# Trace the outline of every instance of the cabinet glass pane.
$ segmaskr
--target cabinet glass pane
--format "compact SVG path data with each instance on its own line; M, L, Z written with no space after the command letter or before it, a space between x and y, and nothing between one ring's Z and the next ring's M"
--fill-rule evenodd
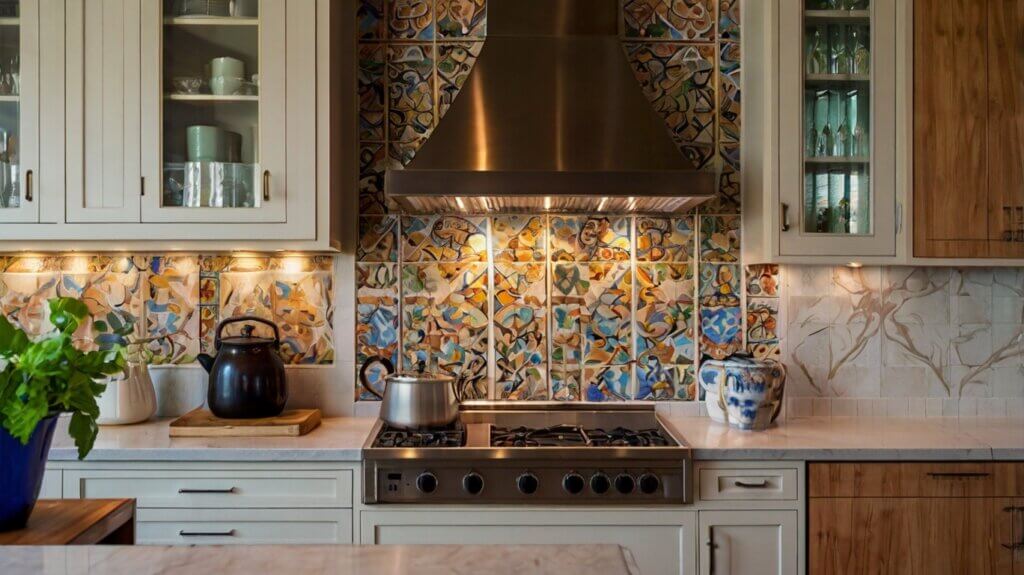
M163 69L164 100L163 111L163 151L164 165L162 206L167 207L205 208L256 208L261 205L263 184L259 158L260 122L259 70L260 29L259 0L169 0L164 2Z
M803 232L852 235L872 234L870 177L871 169L870 133L871 129L871 21L869 0L807 0L804 13L803 112L803 161L804 167Z
M20 89L20 49L19 2L15 0L1 0L0 5L0 209L14 209L21 206L21 195L18 147L19 143L20 113L19 95Z

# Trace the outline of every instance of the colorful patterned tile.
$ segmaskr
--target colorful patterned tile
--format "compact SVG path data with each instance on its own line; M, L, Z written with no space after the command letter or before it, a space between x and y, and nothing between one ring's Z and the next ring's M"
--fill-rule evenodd
M243 315L256 316L272 321L274 317L273 308L273 273L265 271L241 272L234 271L230 272L222 272L220 278L220 298L219 315L221 320ZM223 335L237 335L245 325L234 324L225 327ZM264 326L256 324L255 334L265 337L272 337L272 330Z
M702 355L709 356L715 359L722 359L738 351L743 348L742 313L738 298L733 297L714 297L702 298L699 311L700 317L700 351Z
M394 39L419 40L431 40L435 37L434 4L433 0L388 0L390 38Z
M90 346L102 346L113 342L124 343L124 338L116 333L128 329L137 337L145 331L143 306L144 296L144 267L148 258L95 256L91 264L71 265L61 274L55 295L62 297L74 297L82 300L89 308L90 316L76 332L76 336L89 342Z
M699 207L701 213L712 214L740 214L742 201L740 183L740 174L726 163L724 159L720 163L721 171L719 175L718 192L716 196Z
M199 305L218 305L219 299L219 276L214 274L209 276L201 275L199 281Z
M64 258L61 256L45 256L41 257L29 256L24 257L20 256L14 256L7 259L3 271L11 273L33 273L56 272L64 271ZM79 260L86 263L84 265L91 268L94 257L83 256L79 256ZM79 271L98 271L94 269L82 269Z
M584 367L585 392L584 399L591 402L618 401L627 400L632 398L631 390L632 368L628 365L606 365L600 366Z
M777 361L781 361L781 349L778 341L771 341L767 342L747 343L747 352L757 359L771 359Z
M533 373L528 367L543 367L546 363L547 352L546 323L546 264L496 264L494 271L494 316L493 321L495 358L497 365L497 381L504 397L513 393L520 399L541 399L533 395L543 387L544 398L547 398L546 378L536 379L544 372Z
M746 271L746 292L748 296L763 297L779 297L779 266L776 264L764 264L747 266Z
M384 177L387 164L387 149L383 144L369 143L361 143L359 161L360 166L359 195L359 213L363 215L370 214L384 214L388 212L388 206L385 199L384 188Z
M636 43L626 45L627 56L636 77L654 108L665 120L673 138L695 168L701 168L708 164L708 160L714 156L716 95L715 79L715 48L711 45L693 45L673 43Z
M271 258L267 256L236 256L228 254L229 255L200 255L199 263L201 275L207 276L224 272L243 272L266 271L270 270Z
M199 309L199 323L200 335L199 348L201 353L214 354L216 353L214 342L216 328L219 321L219 315L218 306L212 306L202 305Z
M660 363L669 364L692 363L695 358L694 304L695 288L692 268L684 264L638 264L636 269L639 301L636 312L637 350L638 358L656 358Z
M720 39L732 41L739 41L741 36L741 32L740 28L741 24L740 14L741 6L741 0L719 0L719 20L718 31Z
M541 401L550 399L550 396L547 383L546 364L528 364L517 367L506 366L505 361L499 358L497 362L499 377L497 384L500 390L500 398L512 400L530 400Z
M722 42L719 47L719 66L720 70L719 79L720 83L719 92L719 121L720 141L727 142L740 142L741 108L741 50L739 42Z
M311 272L275 272L272 295L273 309L273 320L278 326L280 333L280 354L286 364L326 365L334 362L334 346L333 317L334 311L333 286L334 272L315 271Z
M740 291L740 271L738 265L709 263L700 265L700 275L699 292L701 297L708 297L712 296L732 298L738 298Z
M146 345L146 360L152 364L180 364L193 362L199 351L199 325L200 281L197 256L153 256L150 261L147 277L148 294L145 300L145 337L169 336Z
M487 381L488 318L487 263L434 263L403 265L402 273L403 369L412 369L421 362L436 366L438 370L454 375L466 374L470 381L468 392L471 398L483 398L488 396Z
M727 167L733 170L740 170L740 145L737 143L723 143L720 147L720 151L719 151L723 164L723 168Z
M623 4L624 32L627 38L693 40L710 40L714 38L716 9L715 0L625 0Z
M779 333L777 324L779 315L779 298L750 298L747 303L747 342L761 342L779 339Z
M551 358L553 363L562 364L577 364L582 361L583 341L583 334L581 318L584 304L584 296L588 288L584 266L572 264L554 264L552 268L551 296L552 332Z
M475 62L483 47L484 42L461 42L459 43L438 45L437 81L438 85L438 122L442 119L454 101L469 75ZM469 2L472 0L451 0L457 2Z
M272 271L280 271L290 273L322 271L320 272L333 272L334 257L325 255L315 256L298 255L300 256L277 256L269 258L267 270Z
M398 253L397 245L398 239L398 218L394 216L382 217L359 217L359 242L357 248L357 260L363 262L396 262Z
M31 337L36 337L50 331L53 327L49 320L49 310L46 302L57 295L57 285L60 280L60 272L22 273L5 272L0 275L0 312L13 323L22 329Z
M388 76L389 106L388 111L389 137L391 141L411 141L429 134L435 124L435 111L433 82L434 58L434 47L430 44L390 44L388 48L388 61L387 70Z
M545 217L536 215L501 215L492 218L492 246L495 262L544 262L546 257L545 228Z
M638 360L636 372L637 386L636 400L676 400L687 401L696 399L696 382L693 365L674 365L664 364L656 356Z
M358 84L359 106L360 139L370 141L383 141L385 137L385 46L381 44L359 44Z
M581 322L583 329L583 362L589 365L625 364L631 359L632 349L631 303L632 293L632 274L629 264L580 264L581 271L588 274L586 281L589 285L583 299Z
M403 262L424 262L435 261L460 262L487 261L487 228L488 222L486 217L445 216L414 216L402 218Z
M398 268L397 264L361 264L356 264L357 284L356 304L357 310L356 341L356 361L358 366L373 357L386 357L397 367L399 358L398 350L399 336L399 307Z
M740 216L700 216L701 225L700 229L701 239L701 262L738 262L740 258Z
M438 35L442 38L484 38L486 34L487 9L486 0L437 0L436 6Z
M630 257L630 217L581 216L550 216L549 238L552 261L584 262L595 261L628 261Z
M691 262L694 254L695 235L694 216L688 216L673 218L659 218L642 216L636 219L636 238L637 261L642 262L679 262L686 263Z
M418 137L408 141L390 143L388 154L388 169L402 169L410 163L418 151L426 141L427 137Z
M384 365L378 362L374 362L368 366L365 372L362 371L362 365L357 365L354 376L355 386L355 401L381 401L379 398L363 388L361 381L361 377L365 377L370 387L383 396L386 386L386 378L390 373Z
M561 401L578 401L580 398L582 371L580 367L576 365L566 365L556 364L551 366L551 380L552 396L554 400Z
M359 0L359 6L357 10L357 15L358 35L361 40L383 40L386 36L386 27L385 0Z

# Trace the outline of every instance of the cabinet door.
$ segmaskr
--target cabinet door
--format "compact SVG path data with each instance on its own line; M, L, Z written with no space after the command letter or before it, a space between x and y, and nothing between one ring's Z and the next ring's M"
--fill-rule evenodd
M67 192L66 218L70 222L138 222L140 217L141 173L140 106L141 50L141 11L143 0L68 0L66 4L66 89L67 153L66 164Z
M147 191L143 206L143 222L286 222L293 211L300 217L300 201L313 213L309 198L314 198L315 147L308 149L316 134L302 123L307 116L315 119L315 35L309 32L315 25L314 0L250 0L243 2L172 4L149 3L143 16L156 44L144 46L146 61L152 65L144 75L144 139L148 143L145 164Z
M699 515L700 565L699 573L703 575L745 575L749 574L768 575L788 575L797 573L799 556L797 536L798 528L797 511L701 511Z
M999 533L998 542L1004 550L1002 554L1003 561L1008 562L1012 567L1012 574L1017 575L1024 575L1024 499L1004 499L1002 503L1002 514L999 520Z
M452 511L451 510L363 511L361 515L361 544L619 544L630 550L642 573L646 575L669 575L692 574L695 567L694 540L695 512L667 512L646 510L628 511L522 510L472 510Z
M40 198L38 191L40 69L40 8L38 0L4 2L0 7L0 222L38 222Z
M1006 500L986 498L813 498L809 502L809 572L819 575L892 574L922 573L955 575L967 573L1012 574L1013 570L1004 543L1008 543L1010 514L1004 511Z
M896 252L895 147L895 0L784 0L781 5L780 20L779 148L780 254L784 256L843 256L854 260L862 256L893 256Z

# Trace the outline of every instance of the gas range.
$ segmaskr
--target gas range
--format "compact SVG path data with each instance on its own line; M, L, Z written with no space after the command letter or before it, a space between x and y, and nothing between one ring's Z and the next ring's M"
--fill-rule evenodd
M451 428L425 431L407 431L392 429L379 420L363 448L364 480L364 503L439 504L620 504L627 505L682 504L692 502L691 451L675 431L662 421L651 404L577 404L558 402L490 402L476 401L463 403L458 421Z

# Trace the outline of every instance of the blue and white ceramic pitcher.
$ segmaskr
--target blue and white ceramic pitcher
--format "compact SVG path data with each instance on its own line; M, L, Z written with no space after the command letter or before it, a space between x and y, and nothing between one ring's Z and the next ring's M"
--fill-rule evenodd
M779 414L782 404L786 373L783 364L772 360L758 360L746 355L734 355L727 359L706 361L701 364L699 374L699 383L705 394L705 403L709 416L714 420L743 430L762 430L767 428Z

